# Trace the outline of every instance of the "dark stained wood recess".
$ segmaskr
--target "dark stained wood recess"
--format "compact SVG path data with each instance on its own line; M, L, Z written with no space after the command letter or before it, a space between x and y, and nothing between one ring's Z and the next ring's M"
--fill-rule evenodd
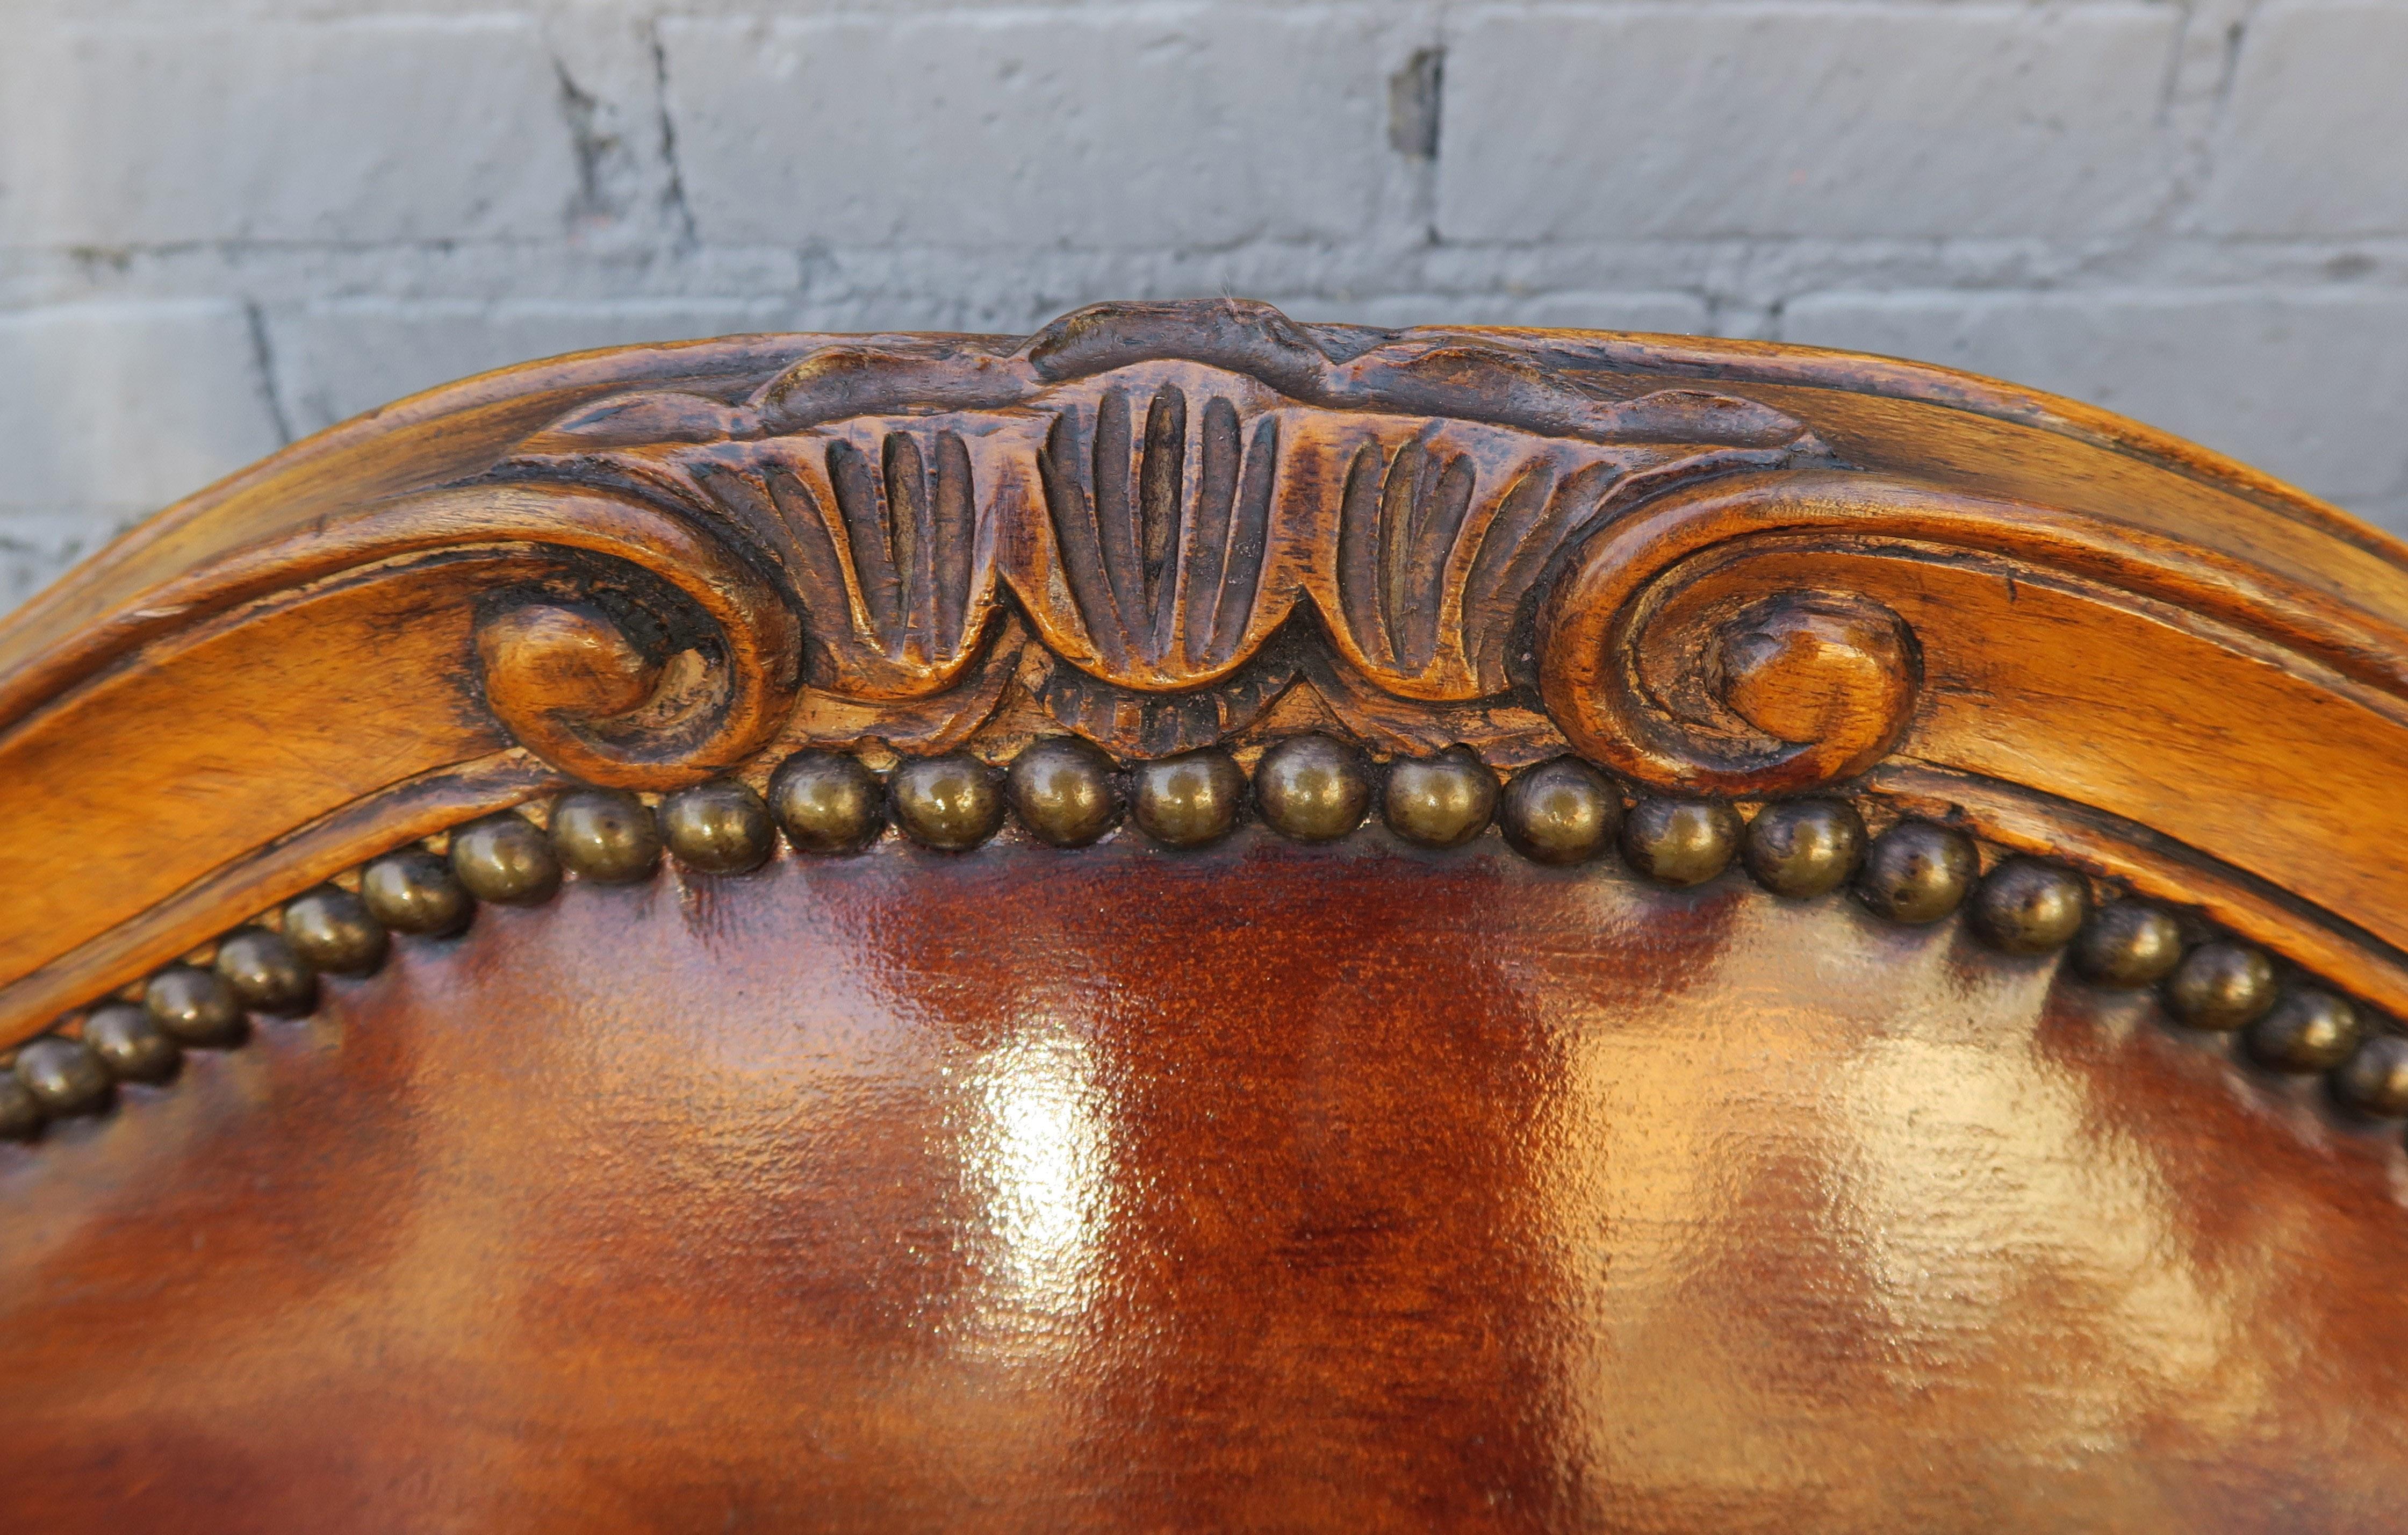
M303 442L138 527L0 625L0 1531L819 1530L2398 1531L2408 1431L2408 551L2285 485L2108 414L1937 368L1756 343L1570 332L1315 326L1232 300L1093 307L1028 337L768 336L583 354L437 389Z

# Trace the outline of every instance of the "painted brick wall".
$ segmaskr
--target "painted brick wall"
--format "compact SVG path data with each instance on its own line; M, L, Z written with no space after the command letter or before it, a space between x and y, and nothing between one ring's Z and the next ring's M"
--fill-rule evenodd
M1028 328L1092 298L1234 293L1270 299L1302 318L1524 323L1710 332L1885 351L1993 373L2120 409L2250 459L2399 531L2408 519L2408 0L1460 0L743 4L741 0L0 0L0 605L16 601L123 524L290 439L429 384L509 362L595 345L773 328Z

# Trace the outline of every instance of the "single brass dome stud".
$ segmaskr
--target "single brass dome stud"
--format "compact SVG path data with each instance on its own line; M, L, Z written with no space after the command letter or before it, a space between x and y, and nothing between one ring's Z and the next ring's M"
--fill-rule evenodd
M83 1041L54 1035L34 1040L18 1050L13 1075L33 1095L46 1117L55 1118L98 1112L109 1106L113 1094L113 1078L100 1056Z
M966 752L910 759L896 768L889 780L889 794L897 825L917 843L941 851L965 852L983 844L1000 829L1005 814L1005 799L995 772L983 762Z
M1247 788L1244 772L1226 752L1208 750L1140 764L1133 771L1132 816L1142 830L1155 840L1176 849L1204 846L1226 835L1237 824Z
M2120 899L2108 902L2092 912L2073 942L2071 956L2076 970L2086 979L2104 987L2133 988L2155 984L2172 969L2182 957L2182 933L2174 918L2159 908L2136 900Z
M1656 883L1677 888L1698 885L1723 872L1738 851L1744 828L1741 816L1731 806L1718 801L1647 796L1640 798L1623 821L1619 841L1626 860L1633 869Z
M2265 1068L2290 1074L2306 1075L2332 1069L2352 1059L2363 1032L2361 1019L2351 1002L2321 989L2301 987L2283 992L2272 1009L2243 1030L2243 1042L2251 1058Z
M506 812L484 818L454 832L450 842L450 863L462 884L479 900L515 906L536 905L547 900L561 886L561 864L547 833L518 814Z
M1937 922L1957 910L1979 873L1979 859L1972 841L1961 833L1926 821L1902 821L1872 840L1854 885L1859 900L1874 913L1892 921L1917 925Z
M1509 782L1501 796L1499 820L1506 839L1517 852L1536 862L1552 866L1570 866L1593 858L1614 840L1624 815L1619 793L1601 772L1578 758L1564 755L1525 769Z
M566 793L553 802L548 835L559 863L583 879L604 883L630 883L649 878L657 867L663 844L653 811L631 792L588 789Z
M319 972L354 977L371 974L380 966L389 952L390 940L385 927L372 916L362 897L337 885L324 885L295 898L285 907L281 930L304 961Z
M2362 1039L2347 1061L2331 1073L2330 1083L2335 1095L2347 1108L2374 1118L2408 1119L2408 1038L2390 1033L2372 1033Z
M1253 778L1255 800L1266 822L1287 838L1299 841L1321 842L1340 839L1359 825L1371 804L1371 777L1360 752L1326 735L1309 734L1283 739L1267 750L1257 763Z
M371 915L387 929L425 937L450 936L463 930L474 915L474 900L453 874L448 861L422 848L409 848L373 860L361 872L361 897Z
M2275 1003L2276 984L2272 963L2261 951L2237 942L2219 940L2201 944L2186 954L2162 985L2165 1003L2174 1018L2190 1028L2214 1032L2229 1032L2243 1028L2264 1014Z
M291 1016L309 1011L317 997L317 977L292 942L276 931L253 926L236 931L220 941L213 968L232 991L237 1002L247 1010Z
M1055 737L1034 741L1018 753L1006 772L1006 794L1020 822L1038 839L1058 848L1074 848L1092 844L1118 822L1124 807L1111 759L1097 747L1078 738Z
M853 756L811 749L795 754L782 763L771 780L767 802L791 845L800 853L833 854L860 851L875 839L882 824L885 791L876 775Z
M181 1049L163 1032L145 1008L120 1002L95 1008L84 1018L81 1038L118 1080L153 1083L164 1082L174 1075L181 1063Z
M1854 875L1864 855L1867 838L1862 819L1852 806L1836 799L1806 798L1767 804L1748 825L1742 850L1742 864L1758 883L1773 894L1791 898L1812 898L1837 888Z
M2008 954L2031 955L2051 953L2071 941L2081 929L2089 911L2087 884L2075 873L2053 865L2021 857L2003 860L1975 888L1969 914L1973 930L1993 948Z
M769 810L757 793L738 779L720 779L678 791L662 799L658 818L666 845L681 863L697 871L718 875L738 874L760 868L774 852L777 832Z
M48 1119L38 1098L16 1075L13 1067L0 1071L0 1140L29 1140L39 1134Z
M162 1032L179 1044L190 1047L229 1047L241 1041L246 1026L246 1017L231 986L216 971L178 964L153 974L145 989L144 1007Z
M1455 747L1434 757L1399 759L1390 765L1382 800L1383 820L1399 838L1421 846L1440 849L1461 846L1478 837L1493 820L1500 795L1496 774L1468 748Z

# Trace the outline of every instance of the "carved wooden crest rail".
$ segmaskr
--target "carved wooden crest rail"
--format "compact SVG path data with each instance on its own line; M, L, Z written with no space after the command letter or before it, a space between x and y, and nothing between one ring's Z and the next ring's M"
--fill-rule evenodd
M2408 1309L2398 1305L2408 1112L2408 552L2286 486L2113 416L1934 368L1742 342L1558 332L1319 327L1225 300L1086 308L1031 337L752 337L565 357L441 388L309 439L152 519L0 626L0 1148L15 1470L0 1524L185 1528L698 1528L743 1513L861 1528L2386 1528L2408 1444Z
M1140 760L1265 739L1275 716L1337 730L1384 756L1468 747L1507 770L1573 751L1648 791L1755 800L1835 787L2061 860L2228 926L2386 1010L2408 1003L2406 875L2367 851L2408 839L2408 801L2390 790L2408 750L2408 579L2389 544L2278 484L2113 417L1928 368L1731 343L1489 331L1382 332L1298 325L1265 307L1233 302L1096 307L1028 337L747 337L539 365L439 391L308 442L157 519L12 620L0 640L0 774L58 786L4 852L0 1028L12 1040L379 850L568 782L663 791L816 744L927 754L972 742L992 758L1053 731Z

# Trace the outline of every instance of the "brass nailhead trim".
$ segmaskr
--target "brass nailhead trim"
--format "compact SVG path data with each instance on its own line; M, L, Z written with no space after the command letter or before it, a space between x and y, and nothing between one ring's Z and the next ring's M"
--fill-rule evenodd
M689 872L740 875L767 862L781 840L799 855L843 855L870 847L889 825L918 846L955 854L983 845L1014 818L1035 840L1066 849L1090 845L1124 823L1165 849L1198 848L1223 839L1250 816L1301 843L1336 842L1374 814L1401 840L1433 850L1468 845L1494 825L1512 850L1542 867L1576 868L1616 847L1634 873L1672 888L1706 883L1737 861L1760 887L1784 899L1814 898L1847 886L1859 906L1882 919L1918 925L1966 911L1968 931L2002 954L2068 954L2073 973L2102 989L2157 988L2167 1015L2187 1029L2238 1036L2246 1058L2273 1072L2325 1075L2336 1104L2358 1117L2408 1120L2408 1037L2381 1029L2352 1001L2304 980L2286 983L2263 951L2218 935L2189 945L2172 912L2132 898L2094 906L2082 875L2042 860L2011 855L1983 873L1977 846L1959 830L1910 818L1870 839L1857 807L1834 796L1773 802L1747 820L1725 803L1627 793L1592 764L1568 755L1525 768L1504 782L1468 748L1376 766L1351 743L1314 734L1275 743L1250 777L1227 753L1214 748L1126 767L1074 737L1037 740L1000 771L967 753L905 760L882 779L850 754L815 750L796 753L772 775L767 797L731 778L666 795L656 810L624 791L580 788L555 797L546 829L511 811L480 818L452 833L445 854L407 846L363 865L357 892L330 883L288 901L274 924L244 924L219 940L208 967L177 962L146 981L139 1004L103 1000L0 1062L0 1140L33 1140L52 1120L109 1111L121 1083L161 1083L175 1076L185 1050L239 1046L253 1015L299 1016L323 996L322 977L369 976L387 959L394 932L438 940L466 930L480 902L534 906L575 881L619 884L651 878L665 850Z

